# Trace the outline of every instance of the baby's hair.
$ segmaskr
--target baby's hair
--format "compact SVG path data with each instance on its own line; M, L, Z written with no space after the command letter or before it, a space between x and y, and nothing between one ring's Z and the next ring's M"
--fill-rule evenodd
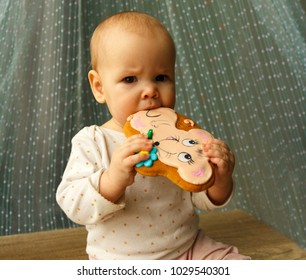
M170 34L164 26L157 19L150 15L143 12L130 11L128 12L123 12L115 14L109 17L104 20L98 25L93 33L90 43L91 66L93 70L96 70L99 53L97 47L96 47L100 41L107 40L107 36L104 36L107 30L111 28L118 27L124 31L131 32L141 35L151 34L157 31L164 35L167 39L168 38L173 48L175 54L175 45L173 40Z

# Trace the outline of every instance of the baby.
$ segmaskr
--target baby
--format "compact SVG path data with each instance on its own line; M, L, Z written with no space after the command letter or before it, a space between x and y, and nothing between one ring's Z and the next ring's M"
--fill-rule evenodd
M183 190L164 177L147 177L137 174L134 167L139 162L147 159L150 155L138 151L151 151L153 143L147 136L139 134L126 138L123 133L123 126L129 116L139 111L164 107L175 108L175 45L169 33L157 19L144 13L136 12L123 12L110 17L98 25L92 36L90 47L92 68L88 76L95 99L100 103L106 103L111 114L112 118L101 126L93 125L82 129L72 140L72 151L62 181L57 190L57 202L71 220L86 227L88 234L86 249L90 259L250 259L238 253L236 248L213 241L199 229L195 208L208 210L224 206L231 199L233 188L232 174L235 161L233 154L224 142L214 139L203 144L203 151L215 168L215 184L205 192L192 193Z

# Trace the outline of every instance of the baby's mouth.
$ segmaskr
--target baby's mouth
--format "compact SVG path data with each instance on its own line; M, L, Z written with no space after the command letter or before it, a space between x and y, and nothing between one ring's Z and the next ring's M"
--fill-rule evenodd
M151 104L145 108L145 110L149 110L147 111L152 110L159 108L160 106L156 104Z

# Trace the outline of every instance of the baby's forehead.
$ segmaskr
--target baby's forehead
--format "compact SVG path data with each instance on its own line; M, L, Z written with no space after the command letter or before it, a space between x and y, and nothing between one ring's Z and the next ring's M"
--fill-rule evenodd
M114 17L110 20L107 20L98 26L95 31L92 38L90 47L91 51L92 65L93 67L97 66L97 63L100 63L103 55L109 50L109 46L123 35L128 36L128 34L134 35L138 35L145 39L147 38L150 39L154 38L163 40L164 42L168 42L168 46L172 49L175 57L175 46L173 40L171 36L164 26L158 21L154 19L149 19L147 20L142 18L130 20L122 19Z
M165 37L168 37L170 41L171 39L166 30L160 26L158 25L147 26L147 25L140 26L130 25L117 23L108 26L100 31L99 37L106 40L109 38L116 36L121 36L123 32L126 35L130 34L133 35L138 35L144 38L148 37L152 37L165 35Z
M124 38L133 40L135 38L139 38L150 41L154 41L156 46L162 42L162 45L169 47L169 50L173 49L175 53L174 43L171 37L163 30L157 26L154 28L129 28L125 26L116 25L108 27L107 29L101 31L99 38L95 45L99 53L103 52L105 53L111 50L113 44L123 40L120 39Z

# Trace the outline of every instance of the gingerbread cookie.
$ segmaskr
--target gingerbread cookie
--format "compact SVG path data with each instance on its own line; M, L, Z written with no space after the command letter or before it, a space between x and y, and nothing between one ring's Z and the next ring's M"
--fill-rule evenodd
M136 167L137 172L143 175L150 176L165 176L183 189L192 192L198 192L208 189L214 182L214 175L213 168L203 153L202 144L210 138L214 137L206 131L201 129L195 122L169 108L162 107L157 109L137 112L129 117L124 127L124 132L127 137L138 133L147 134L154 142L154 146L150 153L150 157L147 161L139 163Z

